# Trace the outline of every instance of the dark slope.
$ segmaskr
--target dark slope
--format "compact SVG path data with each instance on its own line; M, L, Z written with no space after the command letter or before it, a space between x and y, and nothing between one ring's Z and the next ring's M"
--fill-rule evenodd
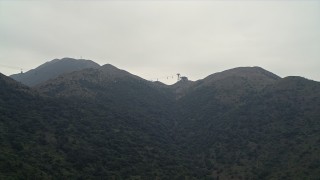
M107 64L99 68L93 69L86 69L66 74L60 76L55 79L50 80L41 84L36 87L39 91L45 94L53 96L59 96L68 97L72 96L77 97L82 97L95 98L99 97L101 93L107 93L109 92L104 90L110 88L110 90L114 90L116 86L120 86L124 83L129 83L132 85L137 82L140 85L145 85L149 82L141 78L119 69L111 65ZM128 86L128 88L121 91L123 91L132 89Z
M248 161L245 163L245 167L250 167L256 171L250 172L259 179L270 179L274 178L287 179L316 179L320 176L319 161L320 147L317 145L320 141L320 83L308 80L298 77L287 77L266 88L258 95L249 100L245 105L239 108L222 119L230 119L229 122L225 120L224 129L231 129L228 133L239 144L244 148L250 148L246 155L242 153ZM232 151L232 147L227 149ZM233 171L236 168L232 167ZM238 156L237 158L242 159Z
M110 108L117 107L118 113L127 113L139 116L148 117L150 115L151 119L155 116L156 122L169 127L173 124L171 114L173 102L172 94L170 94L169 90L159 88L152 83L111 65L105 65L98 69L87 69L63 75L55 79L46 82L37 87L37 90L43 94L53 97L59 97L74 101L86 101L92 104L100 104L103 106Z
M184 104L180 124L181 142L189 152L196 162L195 164L202 170L204 174L212 174L212 177L227 179L291 179L295 178L302 179L316 179L320 176L319 161L320 148L316 145L320 142L320 83L308 80L298 77L289 77L275 81L261 90L255 92L236 104L228 104L215 98L217 92L213 92L204 98L198 99L192 98L192 100L184 99L183 103L195 102L194 106ZM207 91L197 91L202 94L192 94L192 96L200 97ZM183 98L191 98L189 95ZM234 92L238 96L236 89Z
M189 92L187 91L190 91L195 83L195 82L187 80L182 80L180 81L179 81L174 84L169 86L168 88L175 94L177 100L178 99L182 97L187 93Z
M12 78L28 86L34 86L38 84L57 77L58 76L62 74L80 70L87 68L96 68L100 67L98 64L90 60L76 59L68 58L65 58L61 59L56 59L45 63L36 68L24 73L16 74L9 76Z
M21 91L31 93L31 89L28 87L19 83L11 78L8 77L0 73L0 89L2 94L4 95L8 93L13 94L17 91ZM10 91L11 89L12 91L12 92Z
M239 68L235 68L220 72L210 75L203 79L198 81L196 88L201 87L209 87L218 86L222 88L220 89L231 89L229 90L237 89L237 87L249 86L251 88L259 90L266 86L267 85L271 84L277 80L281 79L280 77L260 67L237 67Z
M164 178L175 177L176 175L187 174L188 170L184 166L183 152L175 145L171 128L174 123L173 111L172 106L174 100L168 90L162 89L157 87L152 83L141 78L119 69L111 65L105 65L98 69L87 69L63 75L53 80L50 80L38 86L36 90L48 96L69 102L75 102L77 109L82 112L77 112L81 120L86 123L86 127L80 130L87 136L91 135L90 141L83 142L84 144L99 156L103 155L106 160L111 158L114 161L109 166L103 167L104 170L120 174L124 177L137 174L146 177L153 177L158 176ZM79 124L75 121L73 126L79 127ZM110 151L116 153L111 155ZM104 175L109 175L106 171ZM95 142L99 144L90 143Z
M37 168L38 163L42 165L46 163L39 157L46 152L50 152L53 150L46 148L44 148L38 140L42 137L46 124L42 119L48 119L44 117L44 113L38 110L48 104L40 100L41 97L35 92L28 87L21 84L1 74L0 77L0 179L15 179L19 178L21 179L29 177L38 177L37 175L41 172L38 166ZM46 177L45 173L42 177ZM44 166L40 167L44 169Z
M206 117L219 116L220 111L222 113L236 107L245 102L249 98L254 95L260 92L264 88L274 83L281 78L259 67L242 67L240 68L236 68L213 74L207 77L202 80L197 81L193 83L185 90L184 96L182 96L178 103L179 103L182 109L189 109L188 113L185 114L186 117L199 116L208 116Z
M221 80L232 77L236 77L249 78L256 81L263 81L260 83L265 83L271 80L276 80L280 77L260 67L254 66L256 67L239 67L227 70L221 72L215 73L203 79L207 85L208 84Z
M7 90L0 94L1 143L0 152L0 179L33 177L39 179L112 179L113 174L116 179L130 179L139 176L143 179L186 179L279 179L317 179L320 175L319 163L320 121L320 83L297 77L281 78L259 67L236 68L211 75L197 82L181 81L171 86L150 82L110 65L106 65L95 69L85 69L65 74L41 84L32 90L4 76L3 87ZM34 89L44 96L35 95Z
M96 69L86 69L63 75L55 79L46 82L36 87L37 90L43 94L53 97L59 97L83 100L94 101L94 103L107 103L119 105L126 111L139 112L139 110L147 110L153 113L158 113L159 117L163 115L159 112L169 112L174 101L172 97L173 95L166 89L160 88L152 83L132 74L108 64Z

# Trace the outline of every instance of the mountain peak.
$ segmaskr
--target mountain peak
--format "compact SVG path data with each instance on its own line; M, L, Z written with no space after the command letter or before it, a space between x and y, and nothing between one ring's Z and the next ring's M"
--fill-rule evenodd
M54 94L60 96L70 97L73 96L92 97L96 97L98 91L104 91L103 89L113 88L122 83L126 84L126 82L132 83L132 84L144 82L145 80L126 71L120 69L110 64L106 64L98 68L89 68L65 74L61 75L54 79L49 80L36 86L39 91L45 94Z
M219 81L223 81L229 79L246 79L263 83L267 83L280 79L280 77L260 67L256 66L252 67L239 67L227 70L210 75L203 79L203 82L205 82L205 84L211 84Z
M99 69L106 77L111 78L118 78L129 77L137 79L143 79L126 71L118 68L110 64L106 64L102 66Z
M201 80L197 81L191 85L188 91L192 92L192 94L201 94L205 91L210 92L215 95L215 99L221 102L226 105L231 105L237 103L241 103L244 97L244 99L250 96L254 93L258 92L265 87L274 83L281 78L276 75L272 73L267 71L260 67L239 67L212 74ZM206 99L208 94L203 94Z
M141 179L154 179L158 176L163 179L171 179L188 176L192 179L268 179L280 177L307 179L317 179L320 175L318 171L318 158L320 151L318 147L320 134L320 83L297 77L280 78L259 67L247 67L237 68L214 74L202 80L195 82L189 81L185 78L173 85L168 86L158 82L150 82L108 64L98 68L88 68L61 75L32 88L26 86L0 74L0 103L1 155L0 166L9 166L0 172L0 176L14 179L22 177L34 177L34 179L63 179L66 174L70 180L85 177L89 179L110 178L114 174L123 179L132 179L132 175L144 173ZM55 59L53 63L62 62ZM58 159L59 167L55 168Z
M77 59L66 57L65 57L61 59L54 59L43 64L37 67L36 69L44 68L50 66L56 66L61 65L70 67L73 66L76 68L86 67L87 66L89 67L94 66L99 67L100 65L91 60L81 59Z
M110 64L106 64L100 67L100 69L104 71L113 72L125 71L123 70L122 70Z
M279 79L280 77L260 67L256 66L252 67L240 67L234 68L227 70L221 72L215 73L207 77L208 78L213 78L217 80L220 79L232 76L247 77L261 75L266 76L272 79Z
M79 59L67 58L68 57L60 59L55 59L51 61L45 63L41 65L36 68L26 72L26 73L15 74L10 76L12 78L28 86L34 86L43 82L47 81L47 80L55 78L62 74L68 73L88 68L98 68L101 66L100 65L90 60Z

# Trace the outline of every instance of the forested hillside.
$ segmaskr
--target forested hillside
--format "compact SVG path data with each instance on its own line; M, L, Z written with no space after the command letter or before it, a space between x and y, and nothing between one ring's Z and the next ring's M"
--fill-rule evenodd
M1 74L0 83L0 179L152 179L307 179L317 179L320 175L320 83L300 77L289 77L281 78L259 67L249 67L237 68L213 74L201 80L180 82L170 86L148 81L110 65L105 65L100 67L82 69L68 73L63 73L52 79L31 88L21 84Z

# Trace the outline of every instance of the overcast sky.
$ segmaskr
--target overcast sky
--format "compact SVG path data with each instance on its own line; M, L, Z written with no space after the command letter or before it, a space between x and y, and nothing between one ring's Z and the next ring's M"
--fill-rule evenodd
M201 79L213 73L240 66L260 66L282 77L296 75L320 81L320 1L303 0L299 1L253 1L160 1L65 1L18 1L0 0L0 72L9 75L20 71L13 67L21 67L26 71L53 59L67 57L90 59L102 65L109 63L149 80L158 78L167 83L173 83L177 78L167 80L167 76L174 76L178 72L192 80Z

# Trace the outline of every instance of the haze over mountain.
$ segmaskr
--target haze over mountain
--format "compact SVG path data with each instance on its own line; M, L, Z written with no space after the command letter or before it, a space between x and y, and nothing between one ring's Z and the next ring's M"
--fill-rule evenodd
M88 68L96 68L100 67L100 65L90 60L86 60L82 59L77 60L72 58L64 58L62 59L55 59L51 61L45 63L36 68L24 73L15 74L10 76L11 77L16 80L28 86L34 86L38 84L57 77L58 76L65 73L69 73L75 71Z
M68 73L61 73L55 78L48 80L30 88L0 74L0 133L0 179L16 178L24 179L30 177L41 179L132 179L136 178L147 179L283 179L317 179L320 175L320 146L320 83L299 77L280 77L259 67L240 67L213 74L199 81L180 81L173 85L166 85L159 82L151 82L109 64L99 67L82 69Z

